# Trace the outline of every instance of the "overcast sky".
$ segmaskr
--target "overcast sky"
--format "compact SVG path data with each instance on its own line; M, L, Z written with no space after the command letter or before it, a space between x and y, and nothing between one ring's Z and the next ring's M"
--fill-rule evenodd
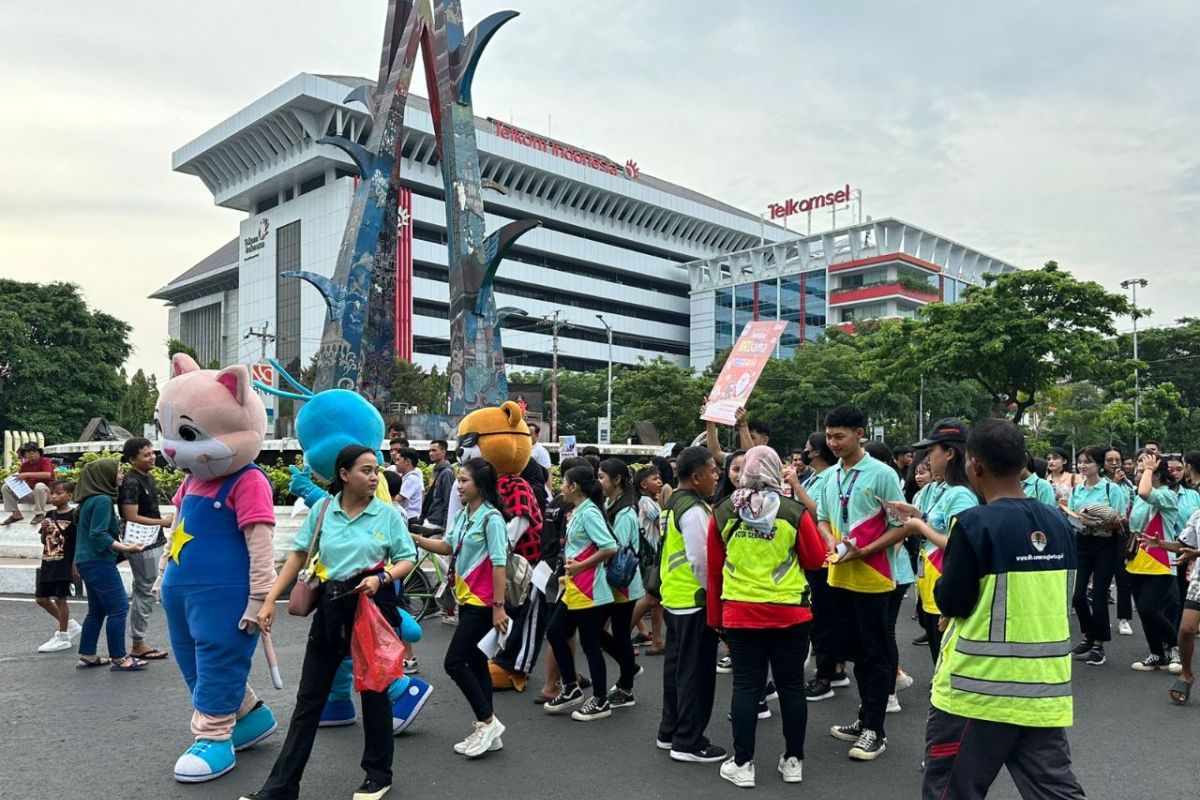
M1200 210L1200 102L1200 4L1192 0L969 3L666 1L612 4L581 0L463 0L469 24L502 7L522 12L490 44L475 83L475 110L590 149L759 214L770 202L824 192L847 183L862 189L867 214L898 217L1020 266L1037 266L1049 259L1115 290L1123 278L1140 275L1151 281L1138 300L1153 309L1152 325L1200 312L1194 218ZM237 234L239 212L217 208L199 178L170 172L171 152L301 71L375 76L386 0L271 0L192 3L122 2L0 4L0 86L6 109L0 131L0 277L78 282L91 304L134 324L130 367L165 372L166 309L145 297Z

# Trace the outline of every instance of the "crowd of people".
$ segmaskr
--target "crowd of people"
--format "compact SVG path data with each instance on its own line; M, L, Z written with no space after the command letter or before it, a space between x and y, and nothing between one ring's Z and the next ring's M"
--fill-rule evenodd
M544 711L596 722L638 702L638 653L664 659L657 747L679 762L720 763L719 776L740 787L755 786L755 729L777 697L786 745L775 766L783 782L801 782L809 704L856 690L858 717L829 727L853 760L874 761L887 751L886 715L900 711L898 692L913 684L900 665L895 626L910 596L935 668L924 765L927 797L980 797L1005 763L1025 797L1083 797L1071 770L1065 731L1072 719L1070 660L1103 667L1113 627L1109 609L1115 591L1116 635L1132 635L1134 605L1149 652L1132 670L1175 674L1169 700L1187 704L1193 683L1192 656L1200 615L1200 573L1191 567L1200 549L1200 451L1170 456L1151 443L1127 458L1113 446L1085 447L1074 458L1054 447L1042 459L1026 451L1021 431L1007 422L939 420L924 440L893 450L864 440L867 416L855 406L839 406L785 463L770 445L770 430L737 414L738 449L725 453L711 422L704 441L637 470L592 448L560 462L561 490L555 494L537 447L527 469L535 484L541 540L528 562L548 565L552 577L517 608L511 600L509 509L494 465L478 457L452 468L447 441L431 442L432 482L423 481L419 456L400 430L389 431L391 463L381 471L371 447L343 449L324 509L312 511L257 616L258 628L270 632L277 600L289 590L318 536L325 588L307 641L297 702L282 750L267 782L250 800L293 798L312 749L336 671L347 656L356 596L366 593L398 629L403 582L421 549L450 560L445 620L457 625L444 657L444 671L466 699L474 724L454 752L473 759L504 747L483 638L508 636L516 619L533 619L525 646L534 661L545 642ZM170 529L174 516L159 513L152 443L131 438L120 459L89 462L75 486L55 479L36 444L21 448L21 468L44 546L36 599L58 625L40 653L78 648L77 668L133 672L169 655L146 641L168 537L131 545L121 534L122 523ZM355 798L381 798L391 784L393 714L387 692L362 692L365 782ZM732 672L732 754L708 738L719 672ZM70 618L66 598L81 578L89 607L82 626ZM5 486L6 526L23 520L18 501ZM126 594L117 561L129 561L133 590ZM410 641L406 641L405 672L420 670ZM386 481L392 504L376 499L379 481ZM101 627L106 631L108 657L96 653ZM1079 639L1070 635L1069 595ZM618 666L610 682L607 658Z

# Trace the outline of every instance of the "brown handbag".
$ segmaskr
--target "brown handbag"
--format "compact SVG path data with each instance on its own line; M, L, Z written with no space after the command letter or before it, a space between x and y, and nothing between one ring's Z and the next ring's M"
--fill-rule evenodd
M317 550L324 519L332 498L329 498L321 509L318 516L313 537L301 575L294 585L289 596L288 605L288 614L304 618L314 612L319 602L322 589L320 580L314 575L304 576L304 572L311 567L314 554Z

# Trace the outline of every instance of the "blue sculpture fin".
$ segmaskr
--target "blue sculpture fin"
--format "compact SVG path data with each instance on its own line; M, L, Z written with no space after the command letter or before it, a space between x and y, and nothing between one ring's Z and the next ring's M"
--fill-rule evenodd
M455 78L457 85L459 102L467 105L471 104L471 89L474 75L480 57L487 44L499 28L505 23L519 15L517 11L502 11L491 14L475 26L463 44L469 49L465 56L457 61L459 74Z
M375 98L374 93L371 87L364 84L356 87L344 98L343 102L347 104L357 102L366 108L369 112L374 113L375 107Z
M283 366L283 365L274 358L269 358L268 361L276 370L283 379L302 394L308 397L315 396L312 390L302 385L294 378L290 374Z
M482 316L485 312L491 295L494 278L505 253L520 236L542 224L540 220L531 218L510 222L488 236L484 243L485 271L476 302L475 313Z
M371 164L374 158L364 146L343 137L333 136L324 136L317 139L317 143L331 145L339 148L352 158L355 163L360 177L365 177L371 173Z
M307 281L315 287L321 293L327 304L331 315L335 319L340 318L345 304L346 289L327 277L313 272L296 270L290 270L280 273L282 277L297 278Z

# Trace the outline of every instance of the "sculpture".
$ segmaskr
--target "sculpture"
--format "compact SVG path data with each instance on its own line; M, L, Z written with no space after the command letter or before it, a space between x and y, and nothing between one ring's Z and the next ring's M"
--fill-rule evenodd
M332 279L307 272L286 273L310 281L323 295L329 311L317 359L315 391L340 388L360 391L377 406L387 402L386 378L394 358L396 229L404 110L418 48L423 49L431 110L444 182L449 255L451 416L460 416L471 410L504 402L507 392L500 333L492 287L494 275L505 252L520 235L541 223L536 220L518 220L487 236L471 94L472 81L483 49L501 25L516 16L516 12L496 12L464 35L460 0L390 0L377 85L373 93L367 86L357 88L345 100L362 102L372 113L374 123L366 146L338 137L323 137L317 141L337 146L353 158L360 177Z

